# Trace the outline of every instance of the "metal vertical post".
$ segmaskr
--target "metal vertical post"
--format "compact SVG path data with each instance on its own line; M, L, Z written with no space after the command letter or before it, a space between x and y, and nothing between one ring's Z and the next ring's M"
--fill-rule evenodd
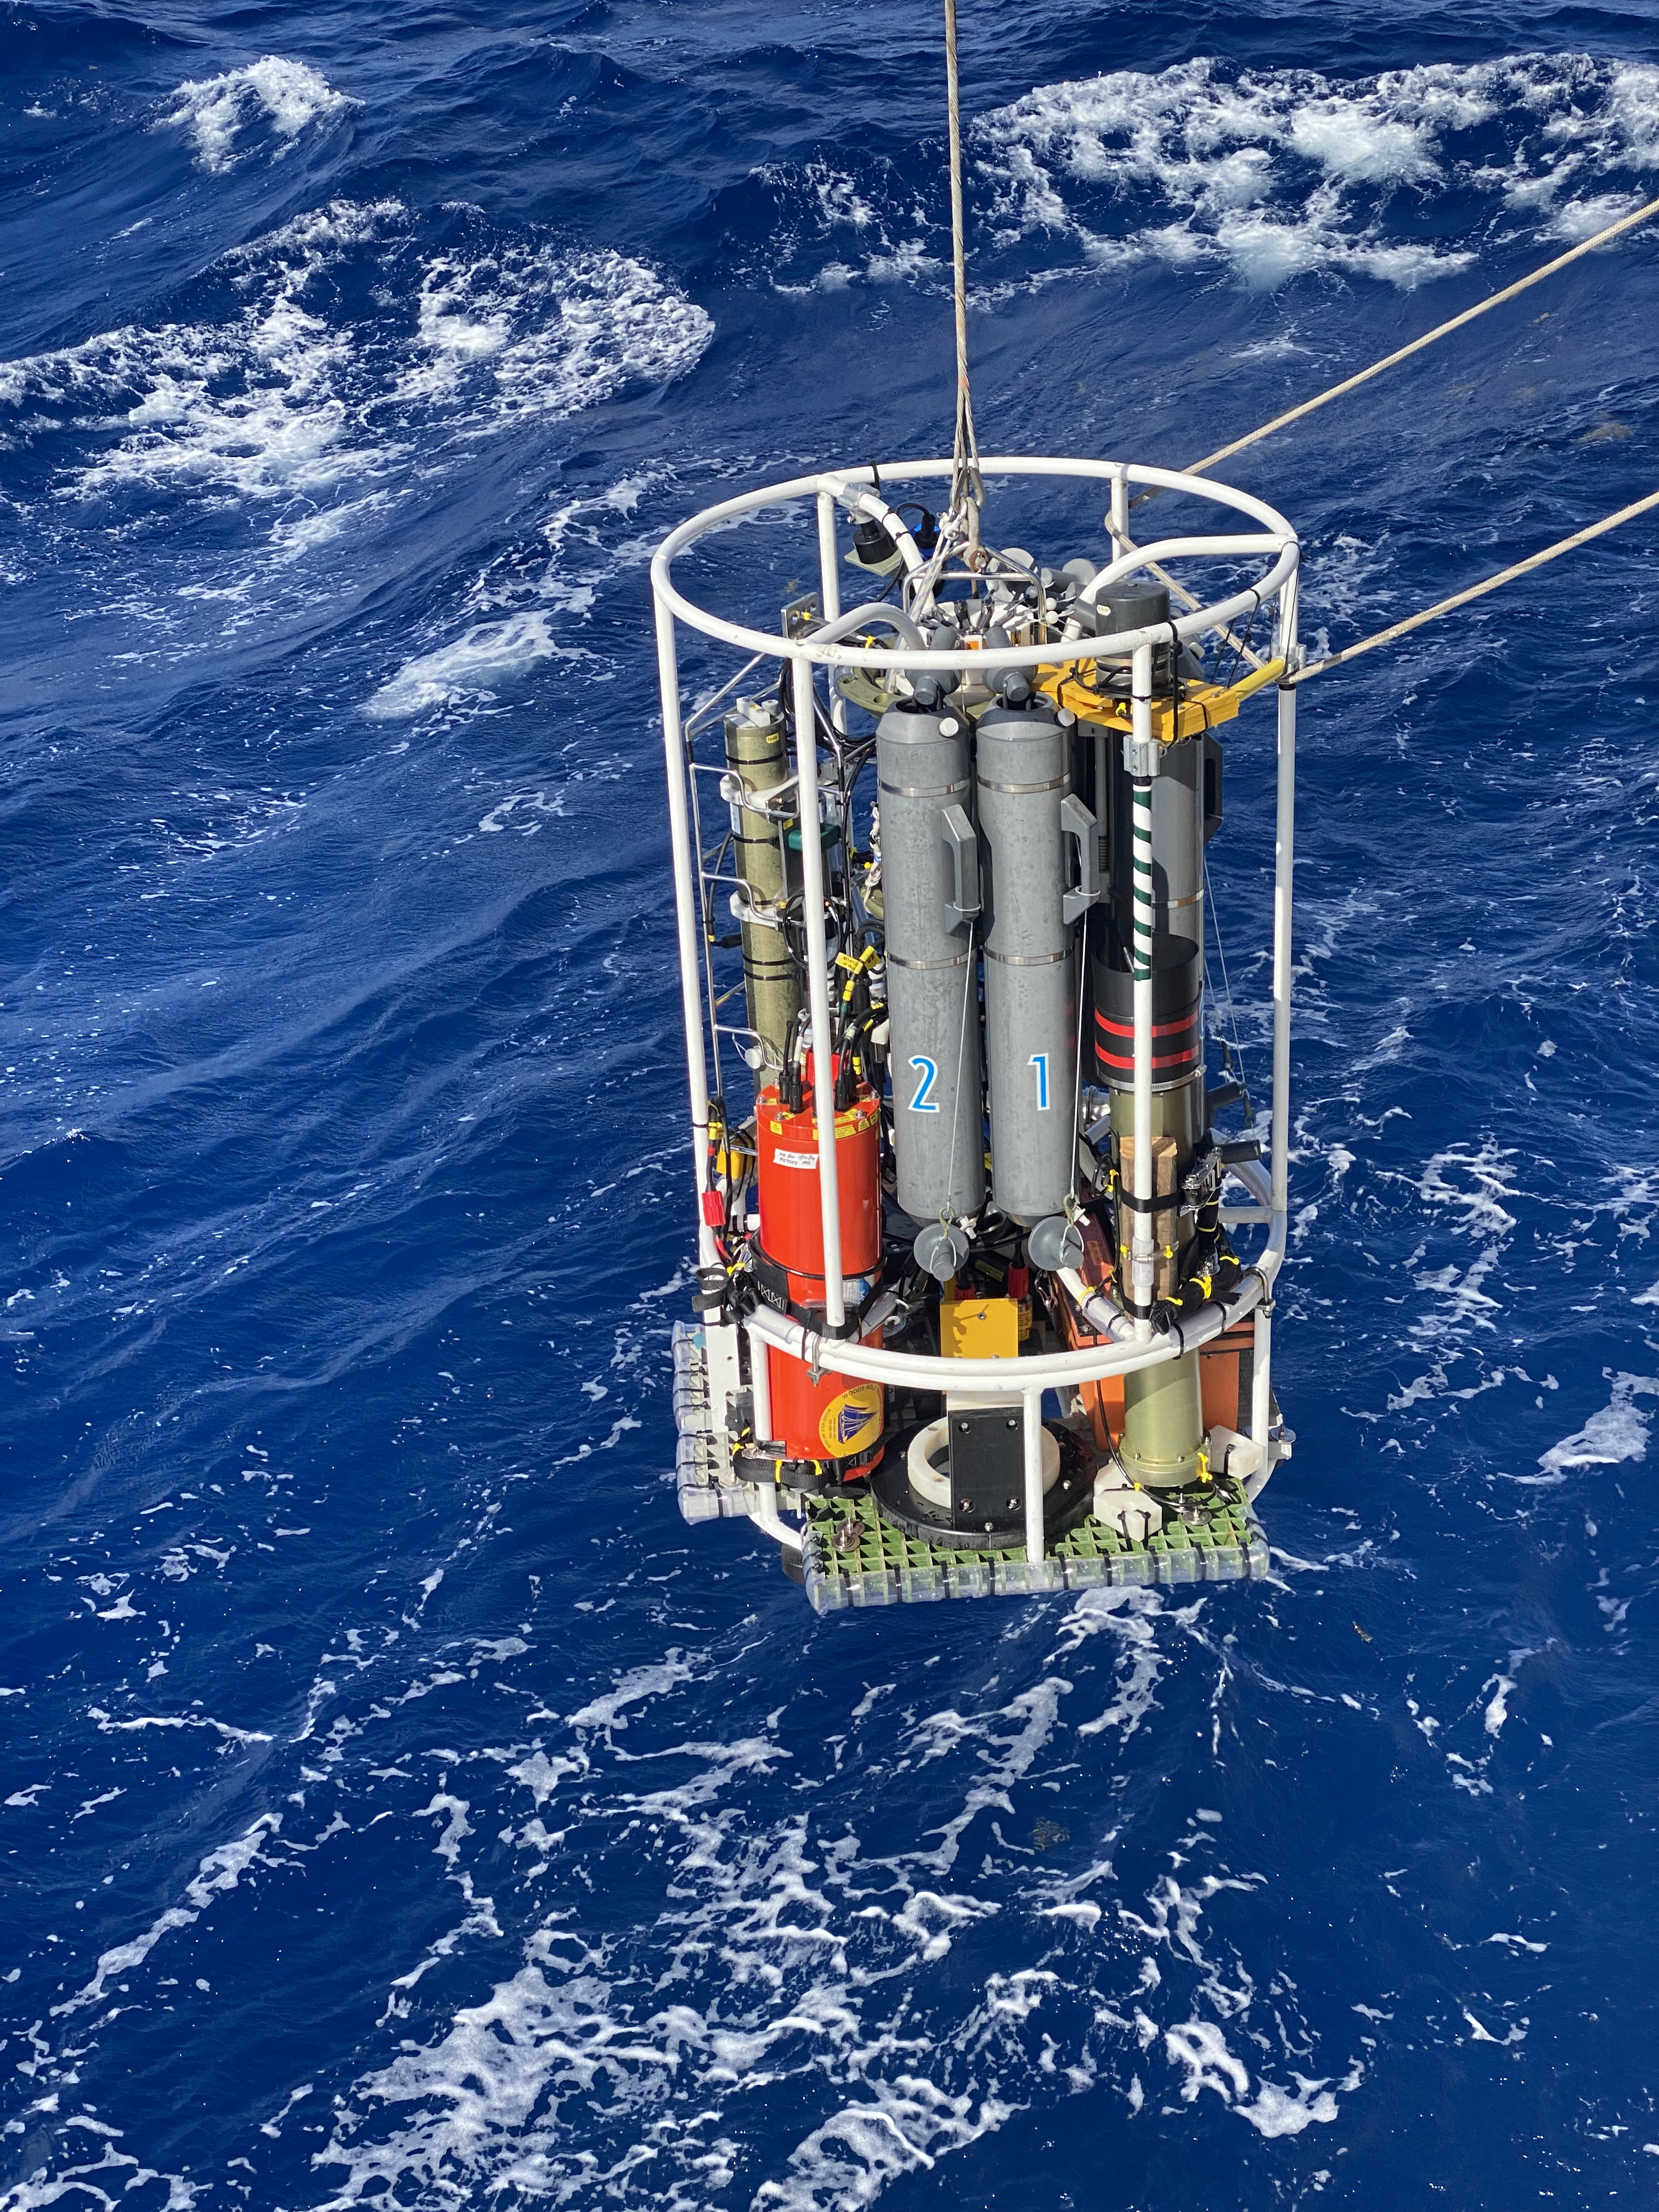
M797 653L793 661L796 757L802 848L802 910L807 945L807 976L812 1047L819 1189L822 1212L826 1323L831 1333L839 1333L845 1322L836 1146L835 1083L827 974L828 960L824 915L823 851L820 837L817 750L816 698L811 661L805 653Z
M1253 1318L1250 1431L1251 1440L1265 1448L1268 1445L1271 1423L1271 1349L1272 1320L1266 1299L1255 1308Z
M836 501L831 493L821 491L817 496L817 523L820 571L820 601L823 622L826 625L836 620L842 611L841 602L836 527ZM847 702L830 681L830 713L836 730L845 734L848 726Z
M1281 684L1278 690L1276 819L1273 935L1273 1050L1271 1120L1271 1234L1282 1240L1286 1235L1288 1205L1288 1160L1291 1012L1292 985L1292 933L1297 691L1293 686ZM1251 1419L1253 1441L1267 1447L1271 1421L1272 1313L1259 1307L1255 1320ZM1288 672L1293 672L1297 650L1297 579L1292 574L1281 595L1279 647Z
M1027 1389L1023 1395L1023 1428L1026 1557L1031 1565L1041 1563L1044 1556L1044 1497L1042 1483L1042 1391Z
M1286 1215L1291 1028L1297 690L1283 683L1278 688L1277 775L1273 950L1273 1037L1271 1170L1271 1206L1275 1217ZM1295 658L1296 596L1293 580L1286 586L1283 605L1280 650L1287 662Z
M1127 468L1122 464L1113 464L1112 468L1110 511L1108 520L1108 526L1115 542L1115 553L1121 554L1128 548L1128 483Z
M750 1370L753 1434L757 1445L772 1440L772 1409L770 1395L769 1356L766 1339L750 1326L744 1328L749 1347Z
M697 1227L699 1266L714 1265L717 1260L713 1227L703 1217L703 1197L710 1188L708 1154L708 1096L699 970L701 916L697 894L698 861L692 848L686 793L687 768L682 728L672 612L659 599L655 611L671 839L674 872L678 934L698 1216Z
M821 491L817 495L817 523L820 565L820 598L823 621L827 624L835 621L841 612L836 520L836 503L833 494Z
M1155 1192L1152 1148L1152 968L1155 908L1152 869L1152 740L1151 703L1154 648L1148 643L1134 649L1132 658L1133 835L1132 856L1133 930L1132 952L1134 1161L1133 1195L1136 1200L1131 1249L1131 1302L1136 1310L1135 1333L1139 1340L1150 1340L1154 1269L1152 1201Z

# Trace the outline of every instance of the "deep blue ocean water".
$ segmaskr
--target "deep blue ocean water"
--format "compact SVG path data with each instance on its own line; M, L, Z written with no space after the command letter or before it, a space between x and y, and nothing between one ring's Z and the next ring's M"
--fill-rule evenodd
M1266 1494L1271 1584L813 1617L746 1524L688 1530L675 1510L666 1342L685 1304L690 1208L646 562L695 507L817 463L938 452L951 405L939 26L894 1L191 4L9 6L0 22L0 574L4 584L0 1297L9 1358L0 1643L0 2000L7 2207L1498 2207L1650 2202L1659 2177L1655 1827L1659 1706L1654 893L1659 680L1652 520L1303 692L1293 1249L1278 1309L1276 1383L1298 1444ZM978 410L985 448L1186 460L1352 369L1659 190L1659 11L1643 6L963 4ZM1659 236L1641 232L1231 469L1304 532L1307 633L1336 647L1654 487ZM1230 739L1229 821L1212 854L1247 1059L1263 1084L1271 709Z

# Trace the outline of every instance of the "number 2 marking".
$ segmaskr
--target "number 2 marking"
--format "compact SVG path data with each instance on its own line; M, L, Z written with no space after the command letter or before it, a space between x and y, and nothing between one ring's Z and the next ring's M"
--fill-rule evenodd
M1037 1111L1049 1111L1048 1082L1048 1055L1044 1052L1032 1054L1028 1064L1036 1071L1037 1100Z
M937 1076L937 1065L932 1059L920 1055L910 1058L908 1064L911 1068L919 1072L920 1079L910 1103L910 1110L919 1113L937 1113L940 1110L937 1102L933 1100L930 1095Z

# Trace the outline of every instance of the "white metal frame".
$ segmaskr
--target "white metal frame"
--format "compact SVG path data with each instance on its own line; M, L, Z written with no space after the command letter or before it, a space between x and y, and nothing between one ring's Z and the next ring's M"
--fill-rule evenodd
M986 651L849 645L834 634L842 623L836 511L881 520L912 575L927 564L908 529L877 490L870 467L812 474L744 494L701 512L664 539L652 566L702 1266L717 1262L713 1229L702 1217L708 1174L709 1094L702 971L702 855L694 845L689 780L694 766L679 691L676 624L792 671L797 732L815 734L796 748L799 813L805 823L818 813L814 669L957 672L983 679L995 672L1132 656L1133 736L1151 744L1152 653L1175 634L1183 641L1222 629L1272 602L1276 607L1276 653L1296 666L1298 544L1291 526L1264 501L1205 477L1121 461L996 456L981 461L982 476L1097 480L1109 488L1112 557L1085 596L1153 563L1197 556L1267 559L1255 583L1141 631ZM1043 1557L1040 1427L1042 1392L1131 1372L1182 1355L1255 1312L1251 1431L1269 1468L1277 1453L1270 1431L1271 1294L1286 1243L1296 720L1296 689L1281 684L1278 690L1277 790L1273 951L1273 1033L1269 1173L1250 1164L1231 1170L1255 1202L1225 1218L1266 1224L1267 1239L1225 1306L1210 1306L1176 1338L1154 1338L1144 1320L1129 1325L1126 1341L1014 1360L958 1359L893 1352L818 1333L763 1307L746 1322L757 1378L757 1422L763 1421L767 1344L850 1379L1020 1398L1024 1411L1028 1558ZM749 628L702 609L674 584L673 561L690 547L759 513L815 501L822 624L799 639ZM816 837L802 836L802 884L817 1126L835 1127L821 847ZM1131 487L1188 494L1235 511L1260 526L1259 534L1181 535L1137 548L1127 531ZM1136 987L1133 1049L1138 1195L1151 1200L1151 988ZM835 1146L818 1147L828 1329L844 1325ZM882 483L950 479L953 464L942 460L879 465ZM773 1508L762 1520L773 1534L794 1541ZM707 1010L716 1054L720 1030L714 1006ZM691 718L706 717L719 693Z

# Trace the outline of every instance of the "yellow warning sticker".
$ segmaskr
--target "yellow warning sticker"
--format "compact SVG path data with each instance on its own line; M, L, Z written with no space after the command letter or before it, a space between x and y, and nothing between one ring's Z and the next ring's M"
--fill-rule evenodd
M850 1457L876 1441L881 1433L883 1423L883 1400L879 1385L861 1382L838 1395L824 1409L820 1419L819 1437L825 1452L831 1457Z

